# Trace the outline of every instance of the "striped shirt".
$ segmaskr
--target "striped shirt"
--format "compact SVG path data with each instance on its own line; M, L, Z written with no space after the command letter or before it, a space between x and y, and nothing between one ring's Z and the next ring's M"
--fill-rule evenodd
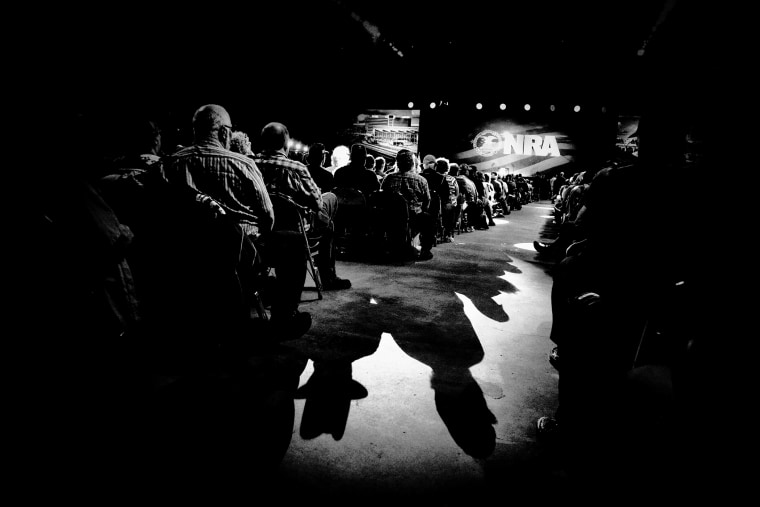
M182 149L166 159L165 170L167 180L171 183L185 185L209 196L222 204L228 213L236 219L247 234L255 238L261 234L271 231L274 221L273 207L260 172L253 160L243 155L226 150L216 141L205 141L198 144Z
M278 192L290 196L295 202L319 213L322 209L321 191L314 181L305 165L298 161L290 159L281 151L276 152L265 152L258 155L254 159L261 172L266 187L269 192Z
M431 199L427 180L421 176L410 171L387 174L383 180L381 189L384 191L398 191L406 199L411 213L417 214L428 208Z

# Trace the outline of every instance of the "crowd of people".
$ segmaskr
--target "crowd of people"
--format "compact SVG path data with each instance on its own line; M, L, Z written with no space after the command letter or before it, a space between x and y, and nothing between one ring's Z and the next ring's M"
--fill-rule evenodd
M234 129L227 109L210 103L197 109L192 117L193 143L166 148L160 126L150 119L127 123L123 137L107 153L87 152L80 159L81 172L58 186L61 174L54 174L46 188L55 198L48 199L40 214L44 224L114 250L101 258L118 260L113 265L81 264L81 270L102 269L81 278L101 285L82 290L103 292L99 307L109 334L122 335L137 329L170 325L167 315L178 316L182 303L168 303L201 288L225 297L196 297L193 306L210 320L235 313L229 321L246 327L250 308L268 307L271 314L266 323L268 335L291 338L303 335L311 326L311 315L298 309L307 273L307 255L299 229L278 224L271 195L285 195L305 210L309 236L319 237L319 252L315 257L324 290L350 290L351 282L336 273L337 242L358 222L358 235L375 242L370 246L397 259L421 261L432 259L435 245L451 241L455 233L487 229L495 224L494 217L511 213L532 198L521 176L479 172L476 167L428 154L423 159L403 148L392 159L370 155L363 144L339 145L329 152L322 143L313 143L304 157L290 151L291 137L284 123L268 123L255 135ZM71 230L84 227L85 222L73 223L75 202L62 202L55 190L79 184L75 194L87 196L75 212L88 214L93 229ZM216 252L198 247L204 234L221 245ZM178 264L197 275L193 283L179 280ZM191 258L181 248L192 245L195 252L205 251L206 258ZM391 209L387 197L397 197L403 209L400 214ZM70 134L90 128L80 117ZM361 197L359 207L347 197L348 190ZM196 353L202 355L203 339L199 338ZM398 243L390 231L401 228ZM192 333L200 336L203 326L197 325Z
M561 443L567 467L585 488L602 480L621 489L634 485L670 493L687 490L686 484L700 473L715 449L699 451L694 444L701 438L694 428L703 428L699 397L707 388L707 373L719 345L705 295L710 293L712 281L700 268L695 254L702 232L699 224L689 218L690 207L676 196L699 194L696 187L714 155L704 133L706 123L683 115L675 106L662 104L641 117L638 131L641 148L637 158L622 152L588 161L568 178L559 172L552 182L556 237L552 242L534 241L537 257L550 262L552 279L551 305L552 309L551 347L548 360L559 372L559 409L536 420L538 435Z
M289 153L290 132L283 123L269 122L258 134L260 150L254 152L249 134L234 130L228 111L211 103L196 110L192 120L194 143L164 155L160 128L149 120L136 127L121 155L102 166L102 160L83 159L80 177L51 178L40 219L48 238L77 238L83 246L61 254L71 269L65 274L50 267L39 275L81 290L77 302L93 306L83 311L93 337L126 337L143 331L146 320L158 335L177 322L158 317L181 291L209 296L189 303L191 296L175 304L191 304L199 315L182 330L195 337L195 358L209 351L204 340L221 321L230 325L228 336L241 336L239 326L248 329L251 306L263 291L272 313L263 333L287 339L302 336L311 326L311 315L298 310L308 268L299 231L278 226L270 194L284 194L309 211L309 233L321 237L318 261L325 290L347 290L352 283L336 273L336 240L356 209L342 199L346 188L363 195L370 235L379 217L370 210L378 195L400 195L406 209L407 230L400 256L420 261L431 260L436 243L451 241L455 233L489 229L497 216L509 215L537 197L525 177L480 171L473 166L428 153L422 158L403 148L393 160L368 155L364 145L338 146L330 153L322 143L314 143L303 161ZM698 161L685 163L656 140L648 145L649 124L641 126L642 159L614 158L590 165L566 179L561 172L549 182L560 234L552 244L535 242L537 253L556 259L551 301L553 314L551 363L560 370L560 412L538 420L539 434L564 433L570 456L586 455L578 445L599 442L597 420L630 407L618 402L622 385L629 382L649 322L662 318L669 305L683 306L694 295L693 263L680 263L690 242L654 255L647 245L667 238L672 224L656 214ZM691 375L682 365L709 348L685 321L656 322L673 334L674 350L669 351L666 375L657 370L658 380L673 389L674 377ZM180 265L196 276L188 282L167 274L189 244L214 244ZM637 184L645 174L660 174L662 185L643 188ZM409 240L419 236L419 250ZM597 470L586 460L579 466ZM605 455L600 445L593 457ZM662 295L652 302L652 290ZM691 242L696 234L683 234Z

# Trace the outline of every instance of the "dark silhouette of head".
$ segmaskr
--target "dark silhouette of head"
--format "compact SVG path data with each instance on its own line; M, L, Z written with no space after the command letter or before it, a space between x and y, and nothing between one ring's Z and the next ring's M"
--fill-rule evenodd
M450 168L450 164L448 159L441 157L435 160L435 169L437 173L445 175L449 173Z
M365 146L359 143L351 145L350 159L350 163L355 166L364 168L365 166L367 154Z
M308 165L322 165L325 159L325 155L328 153L325 148L324 144L320 143L313 143L308 151L307 160Z
M399 172L407 172L411 170L414 166L414 159L413 155L410 151L406 149L402 149L397 153L396 158L396 164L398 168Z

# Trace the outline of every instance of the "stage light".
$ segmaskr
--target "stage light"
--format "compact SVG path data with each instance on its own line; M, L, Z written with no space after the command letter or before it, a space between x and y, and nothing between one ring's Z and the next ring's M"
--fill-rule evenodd
M575 105L573 109L574 111L575 112L579 112L581 108L579 107L581 106L577 105L576 106Z
M482 107L482 103L477 103L476 105L476 109L481 110L483 106Z
M556 108L553 104L549 106L550 111L554 112Z
M288 148L289 148L293 147L294 143L295 142L291 139L289 140L288 140L287 144Z
M501 109L502 111L506 109L506 105L507 104L501 103L499 107L500 107L500 111Z
M436 107L436 103L435 102L431 102L429 106L432 110L433 109Z
M414 104L411 100L407 105L409 109L412 109L414 106Z
M525 110L528 111L532 108L531 107L530 104L525 104L524 107Z
M302 146L300 142L296 142L294 147L296 151L298 151L300 150Z
M601 111L603 114L607 112L607 108L604 106L602 106Z

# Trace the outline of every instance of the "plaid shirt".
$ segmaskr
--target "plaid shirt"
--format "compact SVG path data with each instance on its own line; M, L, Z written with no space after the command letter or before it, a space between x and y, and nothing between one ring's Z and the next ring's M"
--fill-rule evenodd
M475 202L479 200L478 196L478 192L476 187L474 183L468 178L462 175L456 177L459 186L460 194L463 194L465 197L465 202L470 203Z
M290 196L295 202L316 212L321 212L322 205L321 191L314 181L305 165L298 161L290 159L282 151L262 153L256 156L254 160L261 171L268 192L278 192Z
M406 172L399 172L386 175L382 183L382 191L398 191L406 199L411 213L417 214L427 209L431 200L428 183L423 177L415 173L410 171Z
M226 150L217 141L205 141L183 149L166 158L165 170L166 178L170 183L185 185L209 196L223 205L229 214L233 216L248 235L256 237L271 230L274 222L273 207L260 172L253 160L245 156Z
M448 204L455 205L458 203L458 199L460 194L459 186L456 180L456 178L450 175L446 174L445 179L449 189L449 197Z

